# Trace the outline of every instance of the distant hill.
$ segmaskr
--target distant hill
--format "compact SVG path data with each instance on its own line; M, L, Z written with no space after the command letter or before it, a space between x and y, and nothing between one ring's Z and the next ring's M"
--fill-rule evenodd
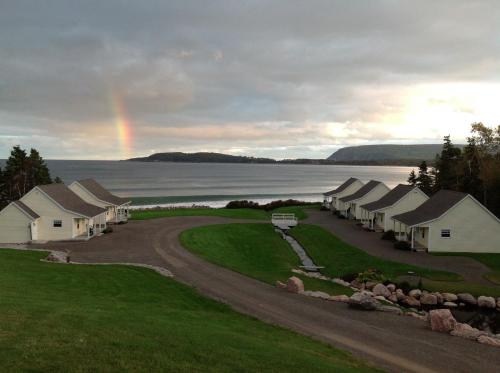
M177 152L168 152L166 153L159 153L153 154L147 157L133 158L129 161L154 162L181 162L204 163L276 163L276 160L268 158L258 158L243 156L236 156L218 153L206 152L189 153Z
M382 162L386 162L390 163L394 161L404 162L405 161L423 161L421 160L434 161L436 154L440 153L442 149L442 144L421 144L417 145L370 145L346 147L340 149L326 159L335 162L363 162L367 161ZM463 145L455 145L458 147L463 147Z

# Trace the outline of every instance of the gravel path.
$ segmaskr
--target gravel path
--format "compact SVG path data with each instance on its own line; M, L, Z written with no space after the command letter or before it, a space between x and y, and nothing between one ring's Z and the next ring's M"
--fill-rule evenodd
M140 221L133 221L126 225L117 226L113 233L85 242L54 243L38 246L67 251L73 260L80 262L115 262L140 263L164 267L172 272L177 280L195 287L205 295L229 304L236 310L274 324L280 325L347 350L385 369L396 372L497 372L500 365L499 349L463 339L430 331L424 322L413 318L378 312L351 311L344 303L329 302L289 293L239 274L206 262L182 248L177 236L188 228L206 225L241 221L208 217L182 217Z
M354 221L350 220L340 219L328 212L316 210L307 210L309 216L303 223L318 225L326 229L344 241L367 252L371 255L403 263L439 270L443 270L457 273L461 275L468 281L489 286L498 286L483 277L484 274L491 271L488 267L477 261L467 257L451 256L436 256L428 254L424 252L415 252L398 250L394 249L392 243L381 239L381 233L369 232L356 225Z

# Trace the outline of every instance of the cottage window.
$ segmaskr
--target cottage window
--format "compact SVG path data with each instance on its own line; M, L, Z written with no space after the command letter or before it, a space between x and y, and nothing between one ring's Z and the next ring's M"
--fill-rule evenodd
M441 232L441 237L444 238L451 238L451 233L450 229L442 229Z
M62 220L53 220L53 227L62 227Z

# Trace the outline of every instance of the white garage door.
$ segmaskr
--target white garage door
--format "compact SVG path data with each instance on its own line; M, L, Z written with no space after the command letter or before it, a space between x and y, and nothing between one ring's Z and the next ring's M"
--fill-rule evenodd
M23 243L27 242L31 240L31 235L30 228L27 224L19 225L9 225L3 224L0 228L0 242L5 243Z

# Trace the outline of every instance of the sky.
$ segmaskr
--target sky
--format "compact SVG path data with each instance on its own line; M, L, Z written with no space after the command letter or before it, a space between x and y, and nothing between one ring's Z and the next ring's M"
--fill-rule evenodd
M47 159L121 159L170 151L213 151L231 154L282 158L324 158L343 146L385 143L439 143L448 133L456 143L464 143L472 123L480 121L491 126L500 124L500 4L497 0L487 1L308 0L142 1L0 0L0 158L6 158L12 146L35 147Z

